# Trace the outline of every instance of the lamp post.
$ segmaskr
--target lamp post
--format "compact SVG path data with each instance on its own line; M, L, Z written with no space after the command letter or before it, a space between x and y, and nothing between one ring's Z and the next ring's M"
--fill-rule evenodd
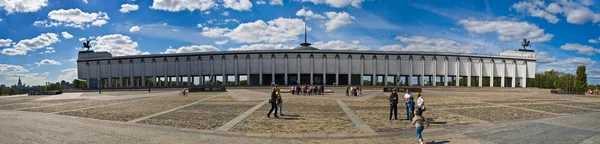
M102 90L103 81L101 80L100 79L99 86L99 94L103 93L102 92L101 90Z

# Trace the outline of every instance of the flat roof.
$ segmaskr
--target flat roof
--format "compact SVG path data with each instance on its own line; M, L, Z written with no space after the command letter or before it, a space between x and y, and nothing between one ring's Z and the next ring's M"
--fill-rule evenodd
M359 54L382 55L414 55L437 56L448 56L471 57L489 58L512 59L521 60L536 61L536 58L515 57L509 56L491 55L477 54L462 53L444 52L418 51L383 51L363 50L365 51L357 50L254 50L250 51L223 51L203 52L185 53L163 54L138 55L118 56L100 58L78 59L77 62L87 61L110 60L132 59L147 58L153 58L176 57L194 56L215 55L234 55L257 54L268 54L291 53L295 53L302 54L300 53L321 54Z

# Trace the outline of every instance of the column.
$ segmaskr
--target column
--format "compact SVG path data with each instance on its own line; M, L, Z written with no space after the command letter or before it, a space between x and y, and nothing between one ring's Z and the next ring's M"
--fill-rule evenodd
M336 55L335 57L335 61L336 65L335 63L336 73L336 82L338 86L339 84L339 56Z
M314 71L314 55L311 55L310 58L310 66L309 64L310 70L310 84L313 85L314 83L313 78L314 80L314 75L313 77Z
M214 75L214 58L212 55L210 58L210 82L211 85L216 85L216 77Z
M385 86L389 85L387 83L389 68L389 57L386 56L385 60L386 64L385 62L385 67L384 80L383 78L384 82L384 86Z
M141 68L142 72L141 70L141 87L145 87L145 62L142 58L141 65L142 65Z
M167 64L168 62L166 58L165 59L164 57L163 62L164 76L163 81L164 79L163 84L164 82L164 87L169 87L168 82L168 72L167 74L168 70L168 64Z
M491 62L492 66L491 68L490 83L490 87L493 87L494 85L494 76L495 66L495 62L492 58Z
M361 58L361 65L360 63L361 69L360 84L361 85L363 85L364 72L365 62L364 55L361 55L360 60Z
M176 79L176 86L180 86L181 85L180 82L181 82L179 74L180 72L179 73L179 68L180 62L178 58L176 58L175 61L175 71L176 75L175 73Z
M239 86L239 82L238 67L238 58L237 56L238 55L234 56L234 72L235 82L235 86Z
M90 72L91 69L89 63L90 62L86 62L87 72L87 76L86 80L87 84L87 88L90 88L90 76L91 70Z
M197 60L198 62L198 69L199 81L199 85L204 85L204 81L203 80L204 78L202 74L202 60L200 56L199 56Z
M472 61L469 57L468 61L467 76L468 76L467 79L467 86L470 87L471 87L471 78L472 68L471 70L472 66Z
M322 73L323 71L323 85L324 85L328 84L326 82L326 77L327 69L326 71L327 66L326 68L327 62L326 64L327 58L326 59L325 55L321 58L323 59L322 61L323 69Z
M401 85L400 82L401 82L400 77L401 79L401 63L402 61L400 55L399 57L398 55L396 60L398 64L397 74L396 78L397 77L396 83L398 84L396 85Z
M448 70L449 72L448 67L448 61L447 56L444 60L444 81L443 79L444 83L444 86L448 86Z
M352 68L352 58L350 55L348 59L349 60L348 65L348 85L350 86L352 85L351 81L352 82L351 76L352 72L351 74Z
M503 59L501 66L502 64L501 71L501 75L500 73L501 77L501 87L505 87L505 69L506 65L504 60Z
M437 79L437 59L435 56L433 59L434 63L433 61L433 71L434 69L433 74L432 80L433 78L432 82L433 87L434 86L438 85L436 84L437 82L436 83Z
M409 74L408 78L407 82L408 80L408 85L411 86L413 85L412 76L413 78L413 59L411 55L409 58Z
M110 59L107 63L108 75L108 86L109 88L113 88L112 85L112 71Z
M130 74L130 88L134 88L134 83L133 70L134 72L133 66L133 62L134 61L130 60L130 66L129 64L130 72L129 70Z
M259 55L259 85L263 85L263 65L262 67L263 63L263 59L262 55Z
M275 77L275 61L274 63L275 58L273 54L271 57L271 69L272 67L271 71L271 75L272 77L271 81L273 81L270 83L274 83L276 82Z
M96 76L97 80L97 83L98 87L103 87L103 84L101 83L102 81L100 73L101 73L101 68L100 61L98 61L97 64L97 78Z
M482 84L483 80L482 77L483 79L483 60L481 59L480 59L479 63L480 61L479 69L480 73L479 71L479 87L481 87L484 85Z
M247 54L246 60L247 59L246 63L248 64L246 65L247 71L247 85L250 86L251 84L251 83L250 79L251 81L250 76L250 58Z
M301 63L301 59L300 55L297 55L296 62L297 60L297 66L296 64L297 68L297 83L300 85L301 84L300 81L301 83L300 76Z
M152 83L153 81L153 87L157 87L157 83L155 82L157 82L156 71L156 61L154 58L152 61L153 65L152 70L153 78Z
M285 66L284 75L284 81L285 85L286 85L290 84L288 82L288 68L289 70L288 65L289 65L288 61L288 57L287 54L285 55L284 56L284 62L285 60L284 68Z
M422 71L420 80L421 86L425 86L424 76L425 70L425 61L424 57L421 58L422 64Z
M188 56L186 60L187 62L187 85L188 87L191 86L192 81L191 74L191 64L190 59Z
M226 60L225 56L222 56L222 81L223 81L221 85L227 85L228 83L228 78L226 74Z
M512 87L516 87L516 76L517 66L516 61L513 61L513 65L514 63L513 68L514 66L513 71L512 81L511 84L512 82Z
M456 65L456 77L455 75L456 86L460 86L460 61L457 56Z
M372 60L373 60L372 79L372 85L375 86L377 82L376 70L377 66L377 58L374 56Z
M527 64L525 60L524 64L523 68L524 68L523 72L523 76L521 80L522 80L522 83L521 84L523 88L524 88L528 87L526 85L527 81L526 83L527 75L527 70L528 72L527 68Z
M118 64L119 82L119 88L124 88L123 73L123 66L122 61L119 60Z

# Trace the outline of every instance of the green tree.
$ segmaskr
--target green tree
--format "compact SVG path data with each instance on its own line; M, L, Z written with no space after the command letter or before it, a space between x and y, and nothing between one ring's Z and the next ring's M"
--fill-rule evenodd
M581 90L586 90L587 85L587 81L586 66L580 66L577 68L576 75L576 80L575 82L576 90L583 91Z

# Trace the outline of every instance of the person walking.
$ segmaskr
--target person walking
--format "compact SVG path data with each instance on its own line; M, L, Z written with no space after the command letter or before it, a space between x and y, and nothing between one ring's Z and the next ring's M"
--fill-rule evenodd
M281 96L280 89L275 90L278 92L276 92L277 98L277 106L279 110L279 114L282 116L284 116L283 112L282 111L282 105L283 101Z
M295 86L292 86L291 89L292 96L293 95L295 94Z
M408 89L405 90L406 92L404 96L405 105L406 111L406 116L407 116L406 120L412 120L412 119L414 115L413 116L414 106L413 97L410 93Z
M422 115L425 110L424 100L420 92L416 94L417 98L416 107L419 113L420 114Z
M416 128L415 133L416 131L416 136L420 144L421 144L425 143L422 141L424 141L421 134L424 129L424 125L425 119L421 114L418 110L415 110L414 112L416 116L413 119L411 123L412 123L413 126L414 124Z
M391 94L389 98L390 104L390 109L389 120L393 119L392 118L392 112L395 120L399 119L397 117L397 106L399 101L397 91L398 90L394 89Z
M271 114L274 110L274 117L279 118L277 115L277 97L276 90L273 90L272 95L271 93L271 98L269 100L270 105L271 103L271 108L267 115L267 116L269 119Z
M346 88L346 96L349 96L349 89L350 89L348 85Z

